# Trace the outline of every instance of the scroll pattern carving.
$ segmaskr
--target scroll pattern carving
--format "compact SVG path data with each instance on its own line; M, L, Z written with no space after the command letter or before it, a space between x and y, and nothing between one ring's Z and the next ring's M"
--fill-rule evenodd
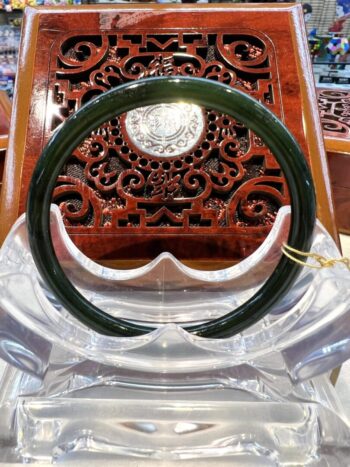
M131 231L159 233L180 230L184 233L198 230L222 233L233 230L268 227L274 222L279 207L289 201L283 176L271 153L254 133L230 117L204 108L205 129L198 143L191 150L176 156L164 158L143 152L131 141L125 128L126 116L122 115L96 129L73 153L58 181L54 196L62 211L69 232L85 231L90 228L111 232L127 233ZM51 57L57 57L51 67L50 89L52 90L54 114L48 129L49 134L74 111L95 96L123 83L147 77L167 75L187 75L217 80L248 93L266 105L281 118L282 113L273 47L264 37L250 31L238 31L234 33L194 33L178 32L133 34L125 31L94 35L69 35L54 45Z
M347 139L350 138L350 91L344 90L327 90L323 89L318 92L318 101L320 112L322 126L326 136L330 137Z

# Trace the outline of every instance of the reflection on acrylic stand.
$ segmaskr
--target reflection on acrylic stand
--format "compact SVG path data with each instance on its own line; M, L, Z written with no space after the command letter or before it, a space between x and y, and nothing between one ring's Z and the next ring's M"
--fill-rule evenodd
M189 268L165 252L144 267L130 270L113 270L94 263L76 248L65 231L58 208L52 205L51 226L56 252L67 274L79 290L94 303L111 314L139 322L157 323L158 329L146 336L123 338L103 336L89 330L65 311L45 287L38 276L29 249L24 214L16 223L3 246L0 255L0 291L1 356L9 363L0 388L1 412L0 423L1 461L22 462L83 460L106 461L116 459L125 465L152 465L179 460L190 466L193 459L209 464L219 458L222 465L268 465L305 464L313 459L340 463L350 455L349 429L343 420L340 407L326 373L348 357L350 349L350 322L346 319L349 306L349 273L343 265L317 271L305 267L291 292L266 318L242 333L227 339L204 339L188 334L180 324L201 322L220 316L247 300L265 281L278 261L289 227L290 212L288 206L281 209L270 235L255 253L237 265L217 271L202 271ZM318 222L311 250L330 257L340 257L335 244Z

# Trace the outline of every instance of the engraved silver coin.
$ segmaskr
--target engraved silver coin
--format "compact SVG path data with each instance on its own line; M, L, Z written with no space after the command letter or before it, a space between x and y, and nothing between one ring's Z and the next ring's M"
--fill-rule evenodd
M170 104L159 104L135 109L127 113L125 124L127 134L134 145L140 150L150 155L162 157L171 157L180 155L192 149L199 141L203 132L205 124L204 115L202 109L198 106L193 104L179 103L172 103Z

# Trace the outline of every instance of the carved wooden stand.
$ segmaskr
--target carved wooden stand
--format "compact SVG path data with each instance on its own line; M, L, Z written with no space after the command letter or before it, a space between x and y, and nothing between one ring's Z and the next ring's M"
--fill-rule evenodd
M337 224L340 231L344 233L350 234L350 91L346 88L337 90L324 88L318 90L318 101L320 110L321 120L325 137L325 141L329 164L331 180L334 194Z
M35 161L54 130L81 105L112 87L144 77L167 75L188 75L217 80L246 92L263 103L283 121L297 139L310 163L316 186L319 205L318 215L330 231L336 236L322 139L305 37L298 33L304 28L301 8L288 6L184 6L135 5L131 7L90 7L76 9L27 9L23 38L22 59L18 77L15 126L10 146L2 203L2 237L18 215L24 211L28 186ZM61 208L67 230L74 242L88 255L98 260L119 258L119 268L124 260L147 261L163 251L170 251L182 260L205 260L237 261L251 254L262 242L270 230L280 206L290 202L283 175L273 156L256 136L237 121L208 109L189 123L167 121L154 110L149 114L115 118L96 130L75 150L57 182L55 201ZM160 137L170 129L169 137L175 136L183 142L185 149L172 155ZM143 117L152 139L141 137L137 132ZM198 139L190 140L201 124L203 128Z

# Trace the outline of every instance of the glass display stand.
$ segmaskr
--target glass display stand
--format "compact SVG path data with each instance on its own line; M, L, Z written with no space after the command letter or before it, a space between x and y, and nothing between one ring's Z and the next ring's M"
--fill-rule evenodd
M111 270L92 262L75 247L65 231L58 207L51 206L51 226L56 253L70 279L85 296L109 313L139 322L158 322L158 328L149 335L130 338L107 337L91 331L67 313L42 284L29 251L25 215L17 221L2 248L0 255L0 291L1 357L8 362L0 387L0 460L5 463L98 462L132 466L161 465L293 465L345 465L350 456L350 430L342 415L342 409L326 373L347 358L349 351L350 322L346 317L349 301L349 274L344 266L319 270L304 268L291 292L265 319L238 335L225 339L204 339L189 334L181 328L180 324L201 322L223 314L246 300L265 282L280 257L280 249L288 231L290 216L289 207L281 208L272 230L264 244L249 258L229 268L215 271L199 271L184 266L168 253L164 253L146 266L132 270ZM319 222L315 232L312 250L331 257L339 256L336 245Z

